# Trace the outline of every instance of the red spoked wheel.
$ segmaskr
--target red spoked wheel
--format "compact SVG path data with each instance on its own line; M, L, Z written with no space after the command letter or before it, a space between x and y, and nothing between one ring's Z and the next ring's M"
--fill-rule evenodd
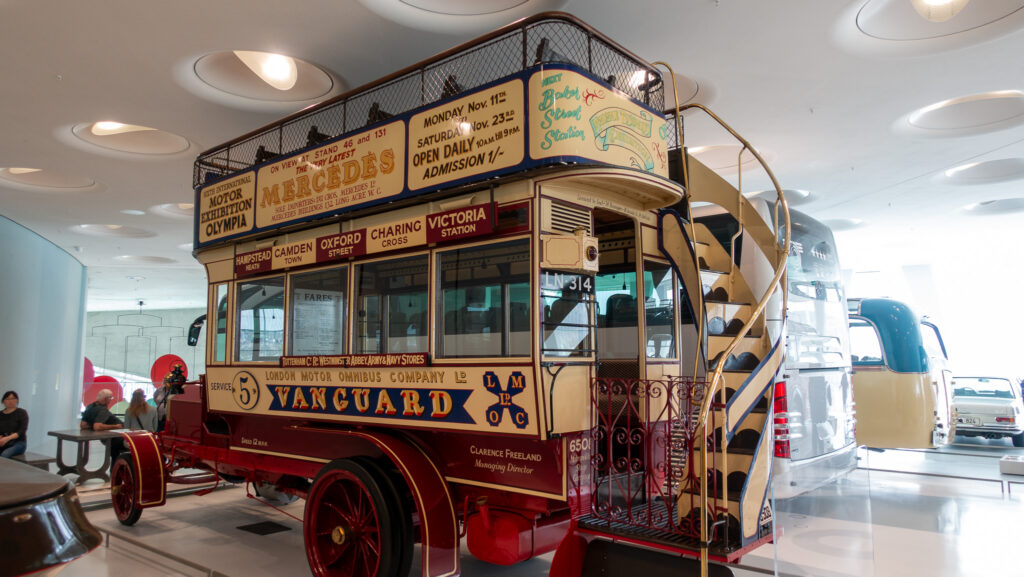
M402 539L397 522L397 504L388 501L377 478L363 465L351 460L339 460L326 465L318 475L307 498L304 523L304 539L308 562L313 573L318 577L398 577L401 559L396 553Z
M142 509L139 505L138 500L139 489L137 483L138 477L133 467L129 454L123 453L116 458L111 469L111 496L113 508L120 523L129 526L134 525L139 519L142 513Z

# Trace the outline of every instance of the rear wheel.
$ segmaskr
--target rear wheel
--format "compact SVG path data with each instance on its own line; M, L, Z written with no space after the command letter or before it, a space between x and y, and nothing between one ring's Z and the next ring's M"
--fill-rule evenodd
M111 496L113 508L120 523L127 526L134 525L139 519L142 513L142 509L139 505L138 497L139 493L138 478L137 472L134 468L129 453L121 453L115 460L111 469Z
M322 469L314 482L306 501L304 527L304 539L308 562L314 575L318 577L398 577L403 564L400 502L389 501L391 489L365 465L353 460L333 461Z
M1015 447L1024 447L1024 432L1012 436L1012 442Z

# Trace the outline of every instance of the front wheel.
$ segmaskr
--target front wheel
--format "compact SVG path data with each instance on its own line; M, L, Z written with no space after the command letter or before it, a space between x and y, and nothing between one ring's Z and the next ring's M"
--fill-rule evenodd
M121 453L115 460L111 469L111 494L112 504L117 518L122 525L133 526L139 519L142 513L142 509L139 505L139 491L137 471L133 467L129 453Z
M1015 447L1024 447L1024 432L1020 433L1012 436L1012 442Z
M382 484L367 467L353 460L341 459L328 464L321 470L313 484L306 501L303 532L307 557L312 573L317 577L399 577L401 565L402 530L399 522L400 504L386 498Z

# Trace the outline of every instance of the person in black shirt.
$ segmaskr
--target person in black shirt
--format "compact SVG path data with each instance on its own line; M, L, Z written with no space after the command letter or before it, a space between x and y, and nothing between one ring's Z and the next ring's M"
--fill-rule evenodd
M80 429L90 429L96 431L105 431L125 428L123 422L109 411L109 406L113 400L113 393L108 389L103 389L97 395L96 401L87 406L83 412ZM119 437L110 440L110 447L111 459L124 451L124 441Z
M108 389L102 389L97 395L96 401L87 406L82 415L82 419L80 425L80 429L89 429L97 431L103 431L123 428L123 422L109 411L109 406L113 399L113 393Z
M29 419L27 411L18 407L19 397L15 391L11 390L4 393L2 400L4 407L0 414L0 457L11 458L25 453L27 446L26 435Z

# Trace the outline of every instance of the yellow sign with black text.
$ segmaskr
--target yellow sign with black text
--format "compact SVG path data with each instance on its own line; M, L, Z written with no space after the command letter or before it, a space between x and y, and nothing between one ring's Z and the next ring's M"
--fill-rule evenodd
M251 171L201 189L199 196L199 207L198 238L200 243L237 234L252 231L254 222L255 175Z
M408 185L410 190L417 190L517 165L524 159L524 101L522 80L516 79L430 109L412 116L409 122L409 146Z
M263 167L258 171L256 203L258 208L256 225L262 228L332 212L339 209L401 194L404 188L404 163L405 123L398 120Z

